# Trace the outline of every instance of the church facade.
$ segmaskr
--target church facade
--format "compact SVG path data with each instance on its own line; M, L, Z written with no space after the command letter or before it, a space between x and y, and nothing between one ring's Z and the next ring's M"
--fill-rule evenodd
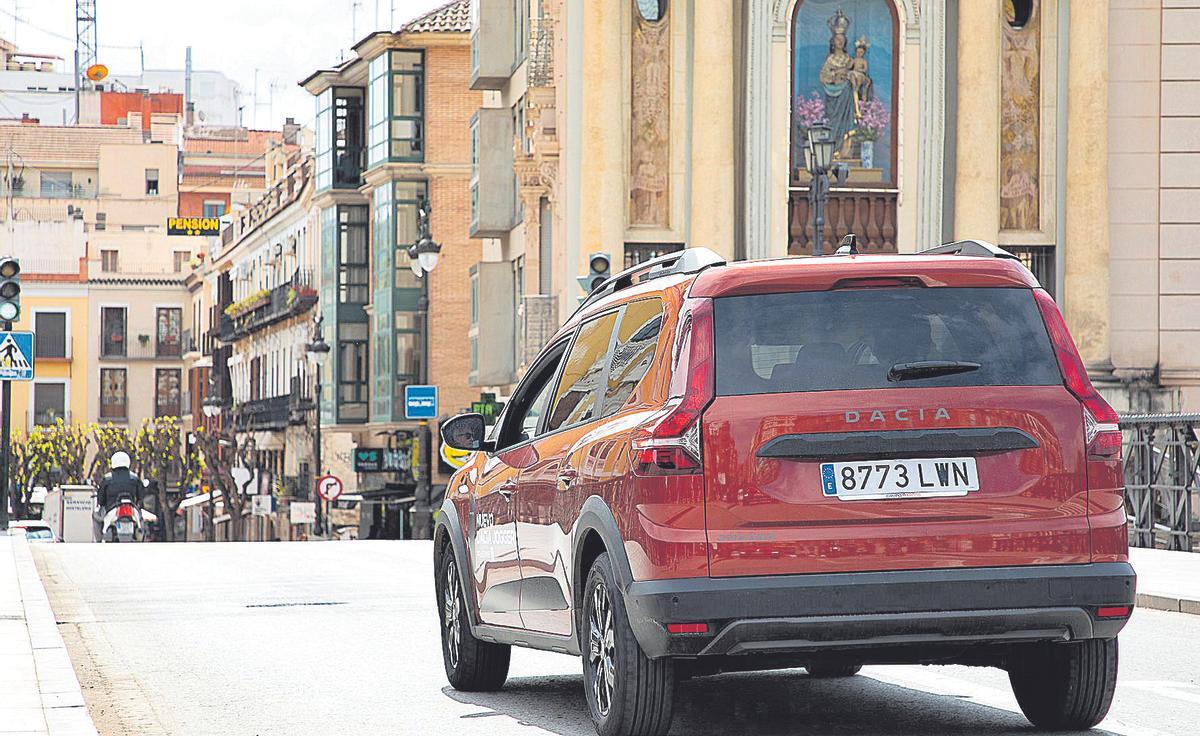
M592 254L608 255L614 271L669 250L704 245L732 259L811 254L815 244L803 147L810 125L828 124L849 177L830 193L821 252L829 253L843 235L854 231L868 253L907 253L963 237L990 240L1018 255L1059 301L1091 372L1121 408L1167 410L1200 406L1200 312L1200 198L1184 155L1200 146L1191 121L1200 119L1200 101L1190 69L1200 68L1200 5L1146 0L1107 3L1048 0L476 0L473 19L473 87L488 91L476 120L472 235L484 242L475 385L504 393L549 330L575 308ZM495 363L496 326L503 322L513 347Z

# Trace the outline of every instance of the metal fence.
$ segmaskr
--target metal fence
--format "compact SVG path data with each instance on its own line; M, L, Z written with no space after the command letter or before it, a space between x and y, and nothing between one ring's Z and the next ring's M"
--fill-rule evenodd
M1200 521L1196 518L1200 507L1200 430L1200 414L1130 414L1121 416L1120 425L1124 435L1123 449L1126 490L1125 494L1130 544L1137 547L1157 547L1171 550L1194 551L1200 534Z

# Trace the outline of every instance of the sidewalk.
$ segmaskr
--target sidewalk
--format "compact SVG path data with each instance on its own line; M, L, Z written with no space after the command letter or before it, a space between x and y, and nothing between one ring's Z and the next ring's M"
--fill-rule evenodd
M1130 552L1131 561L1137 574L1137 607L1181 612L1200 615L1200 553L1193 553L1150 549L1132 548Z
M96 736L96 731L88 714L77 679L24 536L0 533L0 734L38 734L44 736Z

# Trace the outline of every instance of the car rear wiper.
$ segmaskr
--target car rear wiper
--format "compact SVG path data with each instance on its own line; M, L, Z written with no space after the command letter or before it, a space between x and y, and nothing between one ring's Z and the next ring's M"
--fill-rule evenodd
M928 378L968 372L978 370L982 365L978 363L963 361L934 360L930 361L901 362L893 365L886 376L891 383L906 380Z

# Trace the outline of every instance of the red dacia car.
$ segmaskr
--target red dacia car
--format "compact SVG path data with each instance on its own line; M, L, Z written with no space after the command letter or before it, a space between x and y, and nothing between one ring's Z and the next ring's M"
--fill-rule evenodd
M1058 309L1030 272L1005 251L975 240L904 256L846 255L730 263L701 248L660 257L614 276L595 289L531 365L490 434L478 414L459 415L442 426L448 445L477 452L450 481L435 530L435 566L446 674L455 689L488 691L504 685L513 644L581 656L590 713L601 736L667 732L677 677L718 671L804 667L812 677L851 677L865 663L959 663L1004 668L1026 717L1043 730L1088 728L1105 717L1117 677L1117 636L1133 610L1136 575L1128 562L1118 417L1092 386Z

